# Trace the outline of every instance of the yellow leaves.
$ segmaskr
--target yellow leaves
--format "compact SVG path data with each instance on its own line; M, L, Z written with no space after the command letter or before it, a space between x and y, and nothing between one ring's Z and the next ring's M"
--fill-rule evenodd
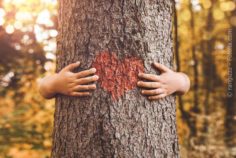
M221 10L226 12L227 11L233 11L235 8L235 2L231 1L226 1L228 2L224 2L220 3L220 8Z
M181 14L181 19L182 17L183 21L189 21L191 18L191 14L189 10L183 10Z
M177 125L179 140L180 144L184 144L184 142L187 138L188 139L190 133L189 132L188 126L186 124L182 118L181 120L182 115L181 117L181 113L178 107L177 114L177 119L178 117L177 121ZM179 106L178 104L177 107Z
M12 113L10 112L13 112L15 104L14 100L13 99L14 92L12 91L8 91L6 97L0 97L1 102L0 103L0 116L2 116L3 117L8 115Z
M235 2L233 1L227 1L221 0L219 3L219 9L224 12L233 11L235 8ZM206 10L212 7L213 5L211 1L212 0L201 0L201 3L204 9L206 9ZM216 3L218 2L213 2Z
M214 9L213 12L213 16L215 20L221 20L225 18L225 15L223 11L219 9Z
M211 1L209 0L201 0L202 5L204 9L209 9L212 5Z
M44 147L49 148L52 146L52 141L51 140L47 140L47 139L43 141L43 143Z
M33 150L29 144L19 144L17 145L16 145L10 148L10 150L8 152L7 156L14 158L42 158L49 157L50 153L49 149L48 151L42 150L44 151L40 150L42 151Z
M14 158L44 158L49 155L50 151L52 126L53 124L54 100L47 101L41 97L37 91L37 84L36 79L38 75L35 68L35 73L24 75L20 78L19 85L22 85L17 89L10 89L6 92L6 96L0 97L0 120L1 128L8 130L7 136L11 138L10 140L1 135L0 140L1 142L8 141L10 142L5 145L6 146L4 150L0 152L0 157L4 154L10 156ZM42 150L36 149L32 150L32 146L34 143L40 145L40 148L44 148ZM16 96L20 96L16 93L20 93L21 96L19 101L16 101ZM23 142L15 146L15 142ZM32 63L29 63L29 67L30 67ZM29 144L24 143L29 141ZM30 137L33 140L29 140ZM13 145L10 143L13 142ZM6 152L9 150L9 153Z
M5 96L0 96L0 120L1 128L9 129L14 134L10 140L16 140L23 143L20 143L6 144L6 150L2 151L13 158L44 158L49 155L51 146L51 134L53 122L54 100L47 101L40 96L37 90L37 78L42 77L42 72L33 66L35 62L26 61L27 68L23 70L19 83L20 87L8 90ZM227 63L226 54L226 46L222 45L227 41L228 35L225 33L229 26L227 17L229 12L235 9L235 3L231 0L222 0L211 2L211 0L200 0L201 9L197 12L193 12L194 16L194 32L191 23L191 12L189 4L190 0L184 0L180 2L181 7L178 11L178 26L180 46L181 69L190 75L192 83L194 81L193 72L194 61L192 57L192 51L194 47L196 51L196 57L199 62L197 68L199 71L199 84L200 90L198 91L199 101L198 105L201 109L205 109L203 101L205 96L205 92L202 88L204 83L207 82L203 76L202 63L202 54L205 53L213 54L213 60L220 79L226 84L227 70L227 64L220 63ZM56 14L55 5L56 1L44 0L4 0L4 10L0 10L0 14L4 14L13 11L17 13L15 16L11 17L6 17L5 21L0 21L0 26L3 22L8 33L12 33L13 29L20 30L27 25L27 28L34 28L36 35L37 41L48 42L46 37L56 38L57 32L54 27L49 30L45 30L40 26L35 23L36 21L40 24L52 26L50 15L51 13ZM178 107L177 115L179 140L181 145L185 143L190 134L189 128L182 118L181 112ZM54 73L55 67L55 56L51 50L55 48L55 44L41 45L46 53L45 58L54 60L51 62L47 62L44 66L48 74ZM217 118L207 117L202 117L201 114L195 116L197 119L197 130L201 129L205 120L210 120L211 124L217 119L217 122L213 125L221 126L223 115ZM190 91L184 98L184 107L188 114L190 114L192 119L194 114L190 112L193 106L193 91ZM216 42L216 46L212 46L215 50L208 52L208 47L203 43L208 42L212 39L219 39L222 41ZM236 25L236 17L231 17L231 24ZM224 93L222 89L217 90L217 96ZM213 104L215 110L221 103ZM209 20L209 13L212 13L213 19ZM206 29L208 25L212 25L211 29ZM41 149L35 149L34 143ZM32 52L42 51L38 48ZM28 142L30 137L33 141ZM211 92L214 96L216 92ZM26 41L30 41L27 37Z
M179 49L180 57L181 71L186 72L190 77L192 86L191 91L182 97L185 111L189 114L186 122L182 117L181 112L178 105L177 110L177 121L180 144L188 149L185 143L189 141L189 134L191 131L191 125L196 126L196 138L199 139L199 132L208 142L210 139L204 137L211 136L211 140L218 141L225 139L221 135L225 129L224 128L224 120L225 116L224 109L226 105L222 99L228 93L224 91L227 83L228 66L227 55L226 55L229 36L228 31L230 27L229 18L230 16L229 11L235 10L235 2L231 0L220 0L216 1L208 0L200 0L201 10L197 12L193 12L194 19L192 19L189 3L191 1L184 1L179 10L178 11L178 29L180 45ZM199 65L195 68L198 72L197 76L198 84L198 91L194 86L194 82L196 78L194 76L194 67L193 52L195 52L195 57ZM210 96L206 96L208 88L206 85L209 83L214 84L209 92ZM198 105L199 111L197 112L193 112L194 103ZM236 17L231 17L231 24L236 25ZM212 75L211 81L208 80L208 74ZM208 132L203 132L204 128L208 128ZM194 97L197 93L197 97L195 102ZM206 101L210 102L207 107ZM187 150L188 154L192 151ZM211 62L207 61L211 58ZM189 155L185 157L193 157ZM190 121L190 126L187 121ZM206 122L209 123L206 127ZM191 122L193 120L197 122Z
M40 111L36 113L32 120L38 123L39 124L43 124L47 122L49 117L50 119L51 117L52 116L48 116L47 113L44 112L44 111Z
M19 66L14 71L17 78L12 89L7 87L6 92L0 98L0 127L5 133L1 133L0 138L1 144L5 144L4 147L0 146L0 157L4 158L8 156L14 158L42 158L49 157L51 142L51 136L53 120L54 105L54 100L47 101L41 97L38 92L36 79L42 75L41 63L37 59L37 62L30 58L24 59L19 59ZM0 23L7 32L13 35L18 31L27 34L18 40L22 43L9 43L16 47L15 48L23 53L31 53L30 57L34 57L40 55L44 55L42 49L46 46L51 46L47 52L54 53L50 50L55 48L54 42L51 37L55 38L57 34L56 28L54 26L49 29L42 26L42 32L38 33L41 35L46 33L50 35L50 42L48 39L44 39L43 43L38 43L37 46L28 46L28 42L35 38L34 33L36 34L34 27L36 24L37 17L41 14L44 9L50 12L50 19L48 20L54 21L54 16L57 15L57 1L53 0L3 0L0 10ZM49 65L51 73L55 68L54 63ZM49 59L53 59L52 55L46 55ZM48 14L43 14L46 16L40 17L45 20ZM24 38L28 33L31 34L26 38ZM20 38L17 34L17 40ZM47 22L45 26L49 26ZM16 40L14 36L14 41ZM37 43L38 41L33 41ZM23 44L27 46L23 46Z
M33 145L24 143L19 146L23 149L24 149L28 150L32 148L32 146Z

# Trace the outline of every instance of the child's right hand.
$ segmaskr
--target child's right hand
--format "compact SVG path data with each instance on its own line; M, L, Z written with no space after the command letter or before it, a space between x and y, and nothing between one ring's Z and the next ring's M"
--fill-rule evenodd
M72 72L72 70L79 66L81 62L77 62L75 63L70 64L64 68L58 73L51 76L46 77L42 79L39 85L39 90L42 95L46 98L49 99L53 97L58 93L70 96L88 96L92 93L89 91L96 89L96 84L92 83L96 81L100 78L96 75L94 75L97 69L93 68L76 73Z

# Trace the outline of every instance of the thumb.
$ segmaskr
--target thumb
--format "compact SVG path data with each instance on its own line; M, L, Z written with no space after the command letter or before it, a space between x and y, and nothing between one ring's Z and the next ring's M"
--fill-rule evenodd
M154 67L162 72L166 72L170 71L170 69L164 65L156 62L154 62Z
M80 62L79 61L68 65L64 68L64 70L69 71L71 71L80 65Z

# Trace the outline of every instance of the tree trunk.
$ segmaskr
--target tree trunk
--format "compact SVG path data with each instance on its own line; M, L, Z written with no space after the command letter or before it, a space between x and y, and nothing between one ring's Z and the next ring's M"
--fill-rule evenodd
M141 95L139 90L136 86L138 72L143 71L150 73L158 73L151 67L152 61L157 61L171 68L173 59L171 31L172 27L173 1L169 0L110 0L59 0L59 29L57 63L57 72L68 64L79 60L83 63L76 71L87 69L92 66L97 68L97 73L100 78L97 84L97 88L91 97L70 97L57 94L54 121L52 158L105 157L143 157L147 158L151 157L166 158L179 157L178 150L178 144L176 128L175 96L169 96L158 101L148 101L145 97Z

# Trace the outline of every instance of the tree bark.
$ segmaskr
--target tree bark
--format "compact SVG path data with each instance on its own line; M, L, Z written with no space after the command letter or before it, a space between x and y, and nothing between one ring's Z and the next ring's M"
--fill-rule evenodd
M97 88L91 97L72 97L60 95L56 95L56 106L54 120L52 158L105 157L143 157L172 158L179 157L178 150L178 144L176 128L175 96L172 95L158 101L148 101L145 97L141 95L139 90L136 86L138 72L143 71L150 73L157 73L151 65L155 61L159 62L173 69L172 32L172 26L173 2L172 0L104 0L59 0L59 28L57 62L57 72L70 63L81 60L82 64L76 71L87 69L93 66L97 68L97 72L100 78L97 84Z

